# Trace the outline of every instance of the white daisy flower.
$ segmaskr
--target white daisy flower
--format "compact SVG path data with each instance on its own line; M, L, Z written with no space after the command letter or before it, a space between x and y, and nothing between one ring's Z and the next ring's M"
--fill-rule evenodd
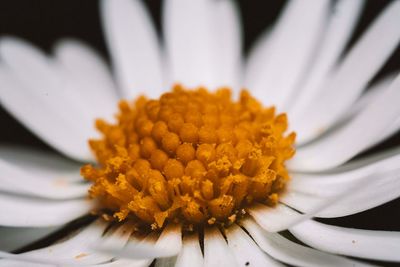
M153 27L146 9L140 0L102 1L101 11L116 83L106 65L94 51L78 41L71 40L58 42L51 57L25 42L8 36L0 40L0 97L3 107L35 134L62 154L82 163L72 162L54 154L7 146L0 147L0 163L2 180L0 184L1 266L182 266L372 266L369 260L400 263L400 232L346 228L324 224L314 219L348 216L379 206L400 196L400 155L398 150L387 151L357 160L351 159L397 132L400 126L400 75L389 75L370 87L369 83L395 50L400 40L400 1L389 3L342 59L341 57L361 13L364 1L329 0L289 1L273 29L265 32L244 64L241 53L241 37L239 17L234 2L205 0L170 0L164 2L162 45ZM95 214L73 233L47 246L17 254L10 252L61 228L70 222L90 213ZM229 90L207 91L203 86L212 90L222 87L231 87L235 100L230 99ZM295 157L291 130L298 134ZM120 98L129 99L120 103L118 116L112 117ZM105 118L96 122L100 137L93 128L94 118ZM246 92L238 93L244 85L260 102ZM283 111L289 115L290 131L286 131L287 121ZM154 100L140 98L135 102L129 102L143 94ZM80 169L83 176L93 183L85 183L78 173ZM176 83L182 84L166 93ZM203 88L190 91L184 88Z

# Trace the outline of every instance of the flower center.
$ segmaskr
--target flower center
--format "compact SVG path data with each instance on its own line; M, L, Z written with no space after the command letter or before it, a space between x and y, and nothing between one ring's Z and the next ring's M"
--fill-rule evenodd
M88 141L98 161L98 166L86 165L80 170L84 178L94 183L89 191L90 197L98 199L103 212L112 213L114 218L121 221L129 218L145 225L151 225L152 229L160 228L168 221L180 222L189 227L201 224L218 224L229 225L246 213L246 207L256 202L274 205L289 179L284 163L295 154L294 147L295 133L284 136L287 126L286 114L275 115L275 107L265 108L246 91L242 91L238 102L233 102L230 89L221 89L213 94L202 88L190 92L177 84L172 91L162 95L159 100L151 100L141 97L132 104L121 100L116 124L110 124L102 120L96 120L96 127L102 134L102 139Z

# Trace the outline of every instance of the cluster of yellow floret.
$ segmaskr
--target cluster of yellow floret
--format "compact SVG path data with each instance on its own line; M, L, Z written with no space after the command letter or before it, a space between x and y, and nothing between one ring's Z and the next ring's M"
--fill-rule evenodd
M284 162L294 155L294 146L295 134L283 135L287 128L287 119L285 114L276 115L273 107L265 108L246 91L242 91L239 100L234 103L229 89L221 89L213 93L203 88L188 90L177 84L172 91L162 95L159 100L151 100L141 97L134 102L121 101L119 105L120 110L115 124L110 124L102 120L96 120L96 126L103 136L101 140L89 140L90 146L98 160L98 166L86 165L81 169L82 176L93 183L89 193L92 198L97 198L102 208L110 212L120 221L130 218L159 229L168 221L175 221L195 225L234 222L254 201L274 205L289 178Z

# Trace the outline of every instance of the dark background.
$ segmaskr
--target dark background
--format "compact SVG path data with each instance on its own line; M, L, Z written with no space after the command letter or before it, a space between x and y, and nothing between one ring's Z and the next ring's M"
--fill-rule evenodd
M60 38L71 37L77 38L86 42L97 49L103 55L105 59L110 60L107 52L100 25L100 19L98 13L98 2L94 0L66 0L62 1L46 0L14 0L12 1L0 1L0 36L7 35L14 35L26 39L45 50L50 51L53 44ZM238 1L243 21L245 54L251 45L264 29L275 20L286 1L266 1L245 0ZM324 222L340 225L368 229L391 230L400 231L400 200L398 199L375 209L355 215L336 219L324 220ZM0 106L0 143L11 143L22 144L36 147L40 149L51 150L50 148L34 136L16 121ZM353 44L369 24L390 1L376 0L371 0L367 3L355 33L349 45ZM383 69L377 76L400 69L400 48L395 53ZM146 2L156 23L159 32L160 30L160 14L161 0L150 0ZM367 154L383 149L400 145L400 133L389 140L367 152ZM400 25L393 25L393 27L399 27Z

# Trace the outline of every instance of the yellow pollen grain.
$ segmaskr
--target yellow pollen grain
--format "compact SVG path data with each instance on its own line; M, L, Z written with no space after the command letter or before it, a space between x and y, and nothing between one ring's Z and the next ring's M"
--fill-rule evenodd
M181 128L179 132L179 135L182 141L184 142L193 143L197 143L198 139L198 129L194 124L190 123L184 123Z
M162 147L167 153L172 154L175 152L179 145L180 145L181 141L178 135L174 133L170 132L167 132L163 137L161 141Z
M176 159L168 159L168 160L165 165L163 171L164 175L167 180L170 180L174 178L181 178L184 174L184 166L182 162Z
M232 101L230 89L221 89L212 93L203 88L188 90L177 84L172 91L164 94L158 99L151 100L140 96L135 102L121 101L115 123L108 123L102 120L96 120L96 126L102 135L102 139L90 140L89 144L98 161L98 165L86 165L81 168L82 177L94 183L89 191L89 197L98 199L104 216L111 219L107 214L112 214L116 221L131 219L155 229L161 228L167 221L180 222L191 228L197 224L231 224L246 214L246 208L254 202L275 205L289 178L288 172L285 167L285 161L294 156L295 133L285 134L288 127L286 114L276 114L273 107L265 108L246 91L242 91L239 100Z
M177 159L181 161L184 164L186 164L195 158L195 155L196 151L193 146L194 145L187 143L185 143L177 147L176 154Z

